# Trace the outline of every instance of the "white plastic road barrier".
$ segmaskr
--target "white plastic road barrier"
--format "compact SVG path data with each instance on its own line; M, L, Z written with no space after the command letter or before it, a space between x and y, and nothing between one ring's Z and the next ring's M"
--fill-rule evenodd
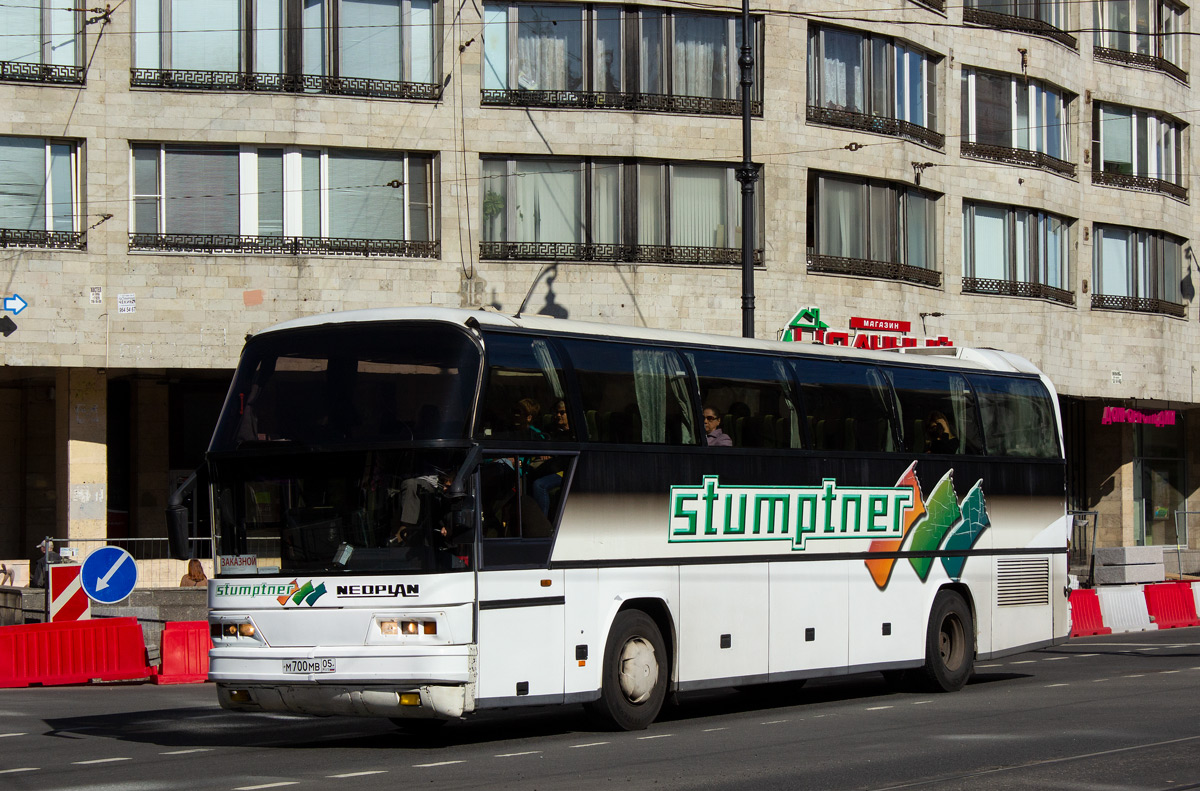
M1157 630L1157 626L1151 622L1144 594L1141 585L1099 586L1097 591L1104 624L1116 632Z

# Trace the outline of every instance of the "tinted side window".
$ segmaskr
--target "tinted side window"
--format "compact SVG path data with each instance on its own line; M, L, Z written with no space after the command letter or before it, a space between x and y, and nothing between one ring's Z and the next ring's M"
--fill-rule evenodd
M680 357L672 350L651 347L591 341L565 341L564 345L575 369L588 440L615 443L687 445L696 444L697 438L690 382Z
M983 450L975 404L975 396L966 378L957 373L935 370L903 368L892 368L887 371L895 392L902 435L902 449L910 453L981 454Z
M970 379L978 395L985 439L988 454L1032 458L1059 458L1060 454L1053 401L1040 381L971 375Z
M711 434L714 428L730 438L732 447L769 448L800 448L803 430L791 384L788 362L767 357L711 351L686 352L698 372L702 404L707 415L711 409L717 420L705 422L705 434Z
M546 340L524 336L488 335L485 341L487 364L485 387L475 436L502 439L525 439L569 441L576 439L571 425L562 370L553 348Z
M873 366L812 359L795 359L793 363L799 380L808 429L815 449L869 452L892 451L897 449L891 417L893 411L891 390L880 371Z

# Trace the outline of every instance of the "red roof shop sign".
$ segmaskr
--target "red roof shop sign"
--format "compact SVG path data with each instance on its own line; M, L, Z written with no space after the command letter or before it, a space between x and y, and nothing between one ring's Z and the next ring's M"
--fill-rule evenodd
M1119 424L1143 424L1152 425L1157 427L1172 426L1176 424L1176 412L1172 410L1165 410L1150 414L1142 412L1138 410L1120 407L1105 407L1102 416L1102 425Z
M911 322L887 319L852 317L849 323L850 332L832 331L827 323L820 321L820 308L808 307L798 312L790 321L781 338L787 341L801 341L810 340L817 344L851 346L862 349L884 350L922 346L954 346L949 337L926 338L922 344L919 338L905 337L911 330Z

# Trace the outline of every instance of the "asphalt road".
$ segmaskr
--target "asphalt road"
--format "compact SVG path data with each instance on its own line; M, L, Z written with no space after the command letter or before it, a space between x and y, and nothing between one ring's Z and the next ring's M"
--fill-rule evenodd
M593 730L580 708L496 713L444 727L434 737L416 738L398 731L386 720L237 715L218 709L211 686L102 686L0 690L0 789L7 791L156 791L170 789L245 791L288 787L339 791L409 788L566 789L1089 789L1200 789L1200 632L1199 628L1077 639L1067 645L980 664L967 689L955 694L894 693L877 674L811 682L801 690L772 688L755 695L724 690L685 698L645 732L617 733Z

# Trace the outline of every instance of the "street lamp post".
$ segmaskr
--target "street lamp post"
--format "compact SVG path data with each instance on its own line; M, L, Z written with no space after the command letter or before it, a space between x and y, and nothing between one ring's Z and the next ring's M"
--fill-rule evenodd
M741 184L742 208L742 336L748 338L754 338L755 309L753 258L755 237L754 230L754 196L758 169L751 161L751 118L753 75L752 27L748 0L742 0L742 37L739 60L742 97L743 154L742 163L735 175Z

